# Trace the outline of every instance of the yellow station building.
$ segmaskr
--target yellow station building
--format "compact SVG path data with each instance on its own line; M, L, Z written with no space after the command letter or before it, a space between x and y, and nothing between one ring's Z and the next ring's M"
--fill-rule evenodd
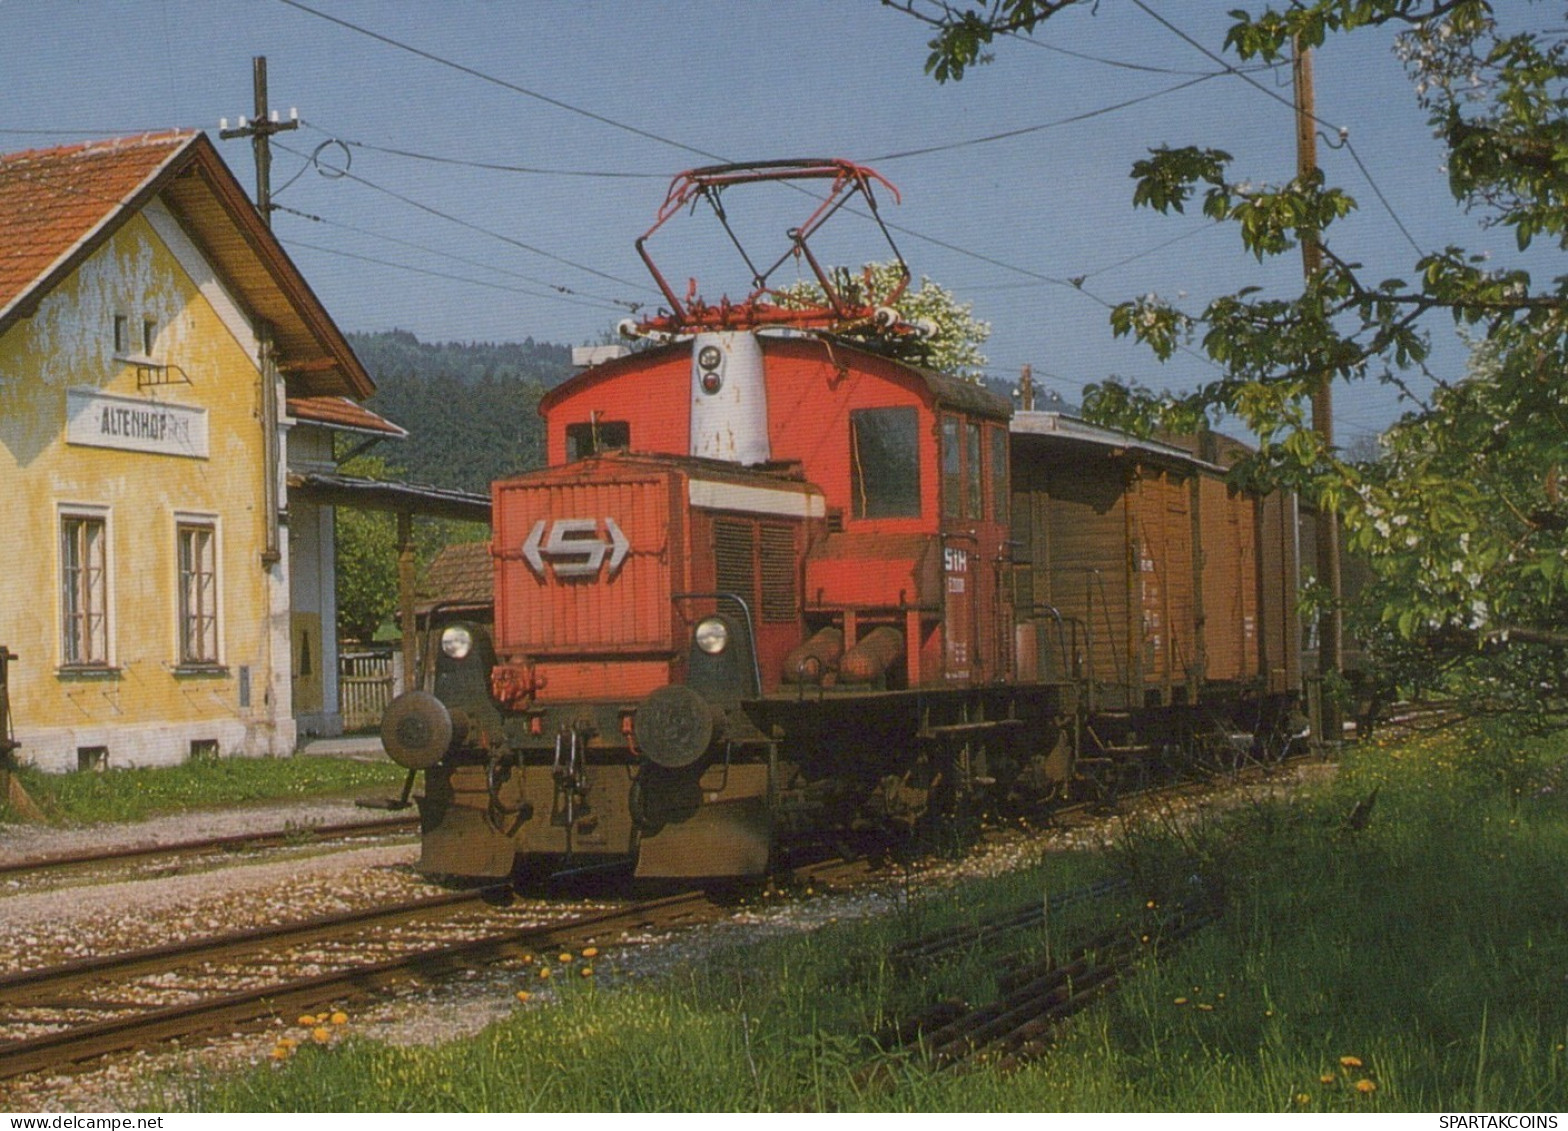
M331 466L331 429L399 435L403 432L356 404L374 390L370 377L204 134L181 131L0 156L0 573L0 646L11 650L10 699L21 759L51 770L175 763L196 756L289 754L301 728L331 733L335 700L330 508L288 500L289 449L311 466Z

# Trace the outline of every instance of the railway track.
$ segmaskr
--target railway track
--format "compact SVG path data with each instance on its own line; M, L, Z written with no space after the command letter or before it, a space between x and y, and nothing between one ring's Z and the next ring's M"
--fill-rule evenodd
M1061 957L1015 961L997 980L998 997L978 1006L944 1000L898 1026L879 1041L885 1050L913 1052L933 1067L946 1069L981 1060L1005 1071L1043 1054L1063 1022L1113 990L1132 973L1142 956L1175 945L1218 919L1220 910L1214 901L1198 898L1170 911L1156 910L1152 900L1140 917L1091 934ZM1108 879L1053 896L1046 906L1034 905L981 922L937 932L907 942L889 954L895 964L910 970L957 951L1014 931L1042 926L1052 914L1072 906L1126 895L1132 887L1126 880ZM881 1066L875 1062L861 1074L868 1081L876 1078Z
M231 855L238 852L298 845L318 845L335 840L351 840L418 831L418 817L310 826L197 839L166 844L133 846L116 849L57 854L0 863L0 879L36 874L56 873L76 869L81 870L168 858L172 860L212 855Z
M577 947L589 938L634 930L697 924L720 910L698 891L571 916L505 915L501 894L492 889L465 891L362 912L328 916L16 973L0 978L0 1032L24 1034L0 1043L0 1078L10 1078L177 1038L222 1030L363 996L396 980L429 979L543 949Z
M612 938L630 932L695 926L718 919L729 912L704 892L687 892L643 902L567 914L510 900L510 892L482 889L82 960L0 976L0 1038L0 1080L69 1065L182 1037L221 1032L357 1000L399 981L427 980L544 951L613 944ZM948 1059L980 1040L996 1045L995 1026L1006 1023L1018 1037L1002 1048L1028 1043L1031 1024L1080 1008L1093 985L1113 986L1135 954L1111 962L1081 957L1062 971L1036 971L1004 1005L983 1014L945 1019ZM1038 922L1042 909L1038 907L908 944L891 958L913 963ZM798 884L864 875L866 862L837 860L803 864L792 872ZM1051 907L1125 892L1126 884L1109 880L1100 887L1054 898ZM1087 820L1091 805L1062 810L1059 825ZM1085 956L1112 954L1108 941L1085 946ZM44 865L82 864L83 858L60 857ZM192 845L144 850L150 855ZM254 844L256 837L222 838Z
M700 890L581 912L541 911L536 904L518 909L509 889L469 889L399 904L100 957L0 976L0 1033L21 1034L0 1042L0 1080L53 1069L179 1038L219 1032L358 999L398 982L427 981L543 951L573 949L635 932L693 927L722 918L730 910ZM796 875L824 879L861 870L862 864L838 861L801 868Z

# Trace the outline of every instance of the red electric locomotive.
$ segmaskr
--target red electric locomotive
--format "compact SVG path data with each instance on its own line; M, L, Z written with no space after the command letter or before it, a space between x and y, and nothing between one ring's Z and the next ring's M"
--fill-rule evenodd
M847 829L906 827L960 813L980 793L1037 797L1063 791L1084 771L1214 736L1249 733L1281 712L1296 674L1285 593L1293 563L1266 536L1285 517L1278 505L1227 492L1214 454L1134 441L1045 414L1021 413L980 387L890 358L840 333L908 335L882 295L853 294L819 265L807 242L826 218L855 198L875 216L875 173L844 162L792 162L698 170L679 178L650 236L681 206L735 185L785 179L829 182L826 200L791 236L790 261L808 263L823 292L815 305L781 301L761 270L747 299L713 305L674 293L648 259L670 309L641 327L666 343L591 368L544 398L549 467L493 484L494 624L447 625L431 644L426 685L390 706L382 731L391 758L424 774L422 869L430 873L503 877L518 867L631 867L641 876L702 877L760 874L782 843Z

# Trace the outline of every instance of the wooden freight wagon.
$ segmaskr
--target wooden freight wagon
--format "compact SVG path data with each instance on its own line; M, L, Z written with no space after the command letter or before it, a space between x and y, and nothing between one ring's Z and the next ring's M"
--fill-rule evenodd
M1093 710L1131 710L1287 691L1300 682L1299 633L1294 630L1295 554L1293 503L1285 496L1262 497L1230 489L1225 480L1223 437L1191 440L1192 451L1173 443L1141 440L1056 413L1022 412L1013 417L1013 589L1020 677L1082 680Z

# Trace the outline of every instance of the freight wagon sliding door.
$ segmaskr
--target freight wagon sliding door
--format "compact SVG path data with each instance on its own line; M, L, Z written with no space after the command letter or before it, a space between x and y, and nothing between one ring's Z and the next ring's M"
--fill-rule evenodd
M1042 675L1058 673L1064 656L1069 670L1061 675L1090 679L1101 690L1114 691L1111 699L1125 699L1133 675L1128 645L1134 607L1130 602L1129 526L1125 465L1090 455L1070 464L1025 461L1015 465L1014 534L1020 557L1015 598L1017 616L1033 621Z
M1148 690L1157 689L1162 702L1171 702L1174 689L1192 687L1200 673L1194 594L1195 586L1190 480L1175 473L1144 466L1138 469L1128 495L1133 517L1129 553L1135 566L1132 587L1138 613L1130 628L1140 648L1134 667L1142 674L1137 682Z

